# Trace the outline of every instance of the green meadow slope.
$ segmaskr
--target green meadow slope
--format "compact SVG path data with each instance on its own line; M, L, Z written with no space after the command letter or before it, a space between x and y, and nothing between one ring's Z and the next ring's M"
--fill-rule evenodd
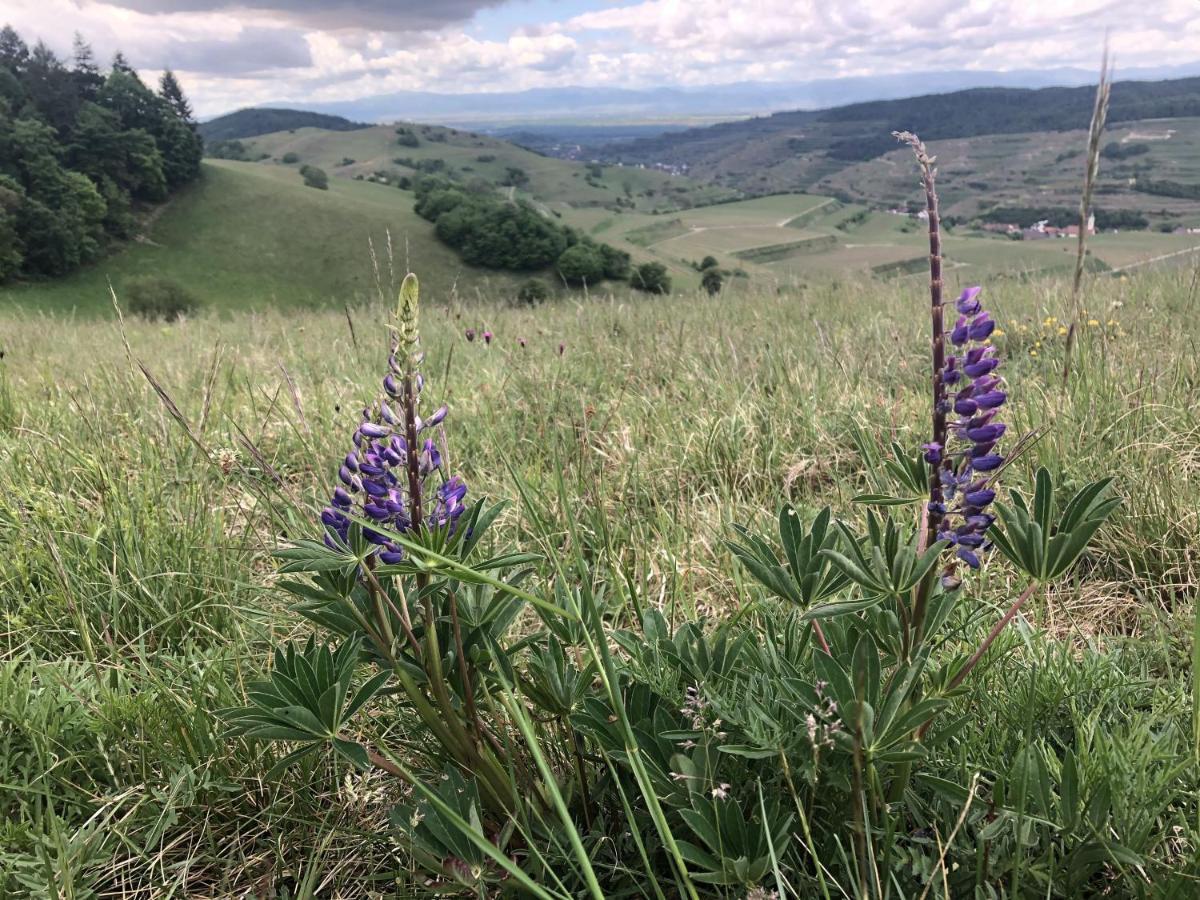
M603 166L593 170L581 163L544 156L511 143L483 135L444 127L404 123L347 131L329 131L316 128L303 128L273 133L243 140L249 160L264 156L263 165L279 161L288 153L297 154L297 166L307 164L323 167L331 176L368 176L382 172L392 176L414 175L419 165L440 165L463 182L477 176L494 184L503 184L510 168L522 170L529 182L518 186L516 194L553 209L614 206L618 203L644 211L702 205L737 196L736 190L704 184L659 170L634 166ZM416 146L401 145L397 129L404 129L417 140Z
M520 279L516 276L468 267L433 235L432 225L413 213L413 194L377 184L333 177L327 191L305 187L295 168L225 161L207 161L200 182L179 195L145 226L143 237L87 269L60 280L0 287L0 305L12 303L39 309L93 311L110 306L109 282L120 295L127 280L147 274L175 279L216 309L337 305L371 295L376 289L368 241L373 240L382 260L389 232L398 267L407 259L420 268L432 294L486 290L489 296L505 296Z

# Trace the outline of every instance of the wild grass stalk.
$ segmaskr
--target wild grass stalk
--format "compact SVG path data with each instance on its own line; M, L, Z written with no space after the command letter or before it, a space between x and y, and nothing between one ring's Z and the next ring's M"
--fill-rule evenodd
M1111 92L1112 72L1109 61L1108 41L1106 36L1101 62L1100 73L1089 130L1085 174L1080 198L1077 248L1071 295L1072 305L1072 314L1066 337L1062 378L1064 391L1069 378L1072 353L1077 332L1083 318L1081 292L1086 256L1086 246L1092 210L1092 199L1099 170L1101 148L1100 144L1107 118Z

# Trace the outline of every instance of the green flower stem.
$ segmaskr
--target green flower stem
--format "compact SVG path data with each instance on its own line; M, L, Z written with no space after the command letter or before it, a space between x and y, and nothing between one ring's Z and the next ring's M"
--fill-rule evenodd
M951 682L948 690L954 690L962 683L979 662L1001 632L1033 594L1040 582L1035 580L1031 582L992 629L976 651Z

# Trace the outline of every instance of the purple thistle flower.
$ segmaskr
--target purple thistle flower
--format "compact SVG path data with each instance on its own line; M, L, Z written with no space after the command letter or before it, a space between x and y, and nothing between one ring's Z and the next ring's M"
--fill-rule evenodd
M482 335L485 344L490 346L490 344L493 338L493 334L491 331L485 330Z
M476 330L472 328L468 328L464 330L464 335L469 342L473 342L475 338L476 334Z
M446 529L453 531L466 506L462 503L468 489L461 478L447 473L444 457L431 432L444 421L448 409L443 405L424 420L416 413L424 381L417 370L422 360L417 329L417 288L415 276L409 275L402 286L400 322L389 359L389 370L383 381L384 394L396 405L380 400L363 410L362 420L353 436L354 450L347 455L339 470L340 485L334 488L331 504L320 514L329 547L347 543L351 524L350 514L379 523L380 531L363 527L363 537L378 548L374 553L385 565L401 561L404 550L386 533ZM465 335L472 340L475 332L468 328Z

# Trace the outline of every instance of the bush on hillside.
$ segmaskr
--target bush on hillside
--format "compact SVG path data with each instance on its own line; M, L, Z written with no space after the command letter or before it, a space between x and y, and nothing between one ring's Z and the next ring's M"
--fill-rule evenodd
M559 257L557 263L557 271L566 283L572 286L581 286L594 285L604 279L604 261L597 246L580 242L567 248Z
M305 185L314 188L324 190L328 190L328 178L327 174L324 170L314 166L305 165L299 170Z
M1101 156L1107 159L1116 160L1123 160L1148 153L1152 148L1146 143L1131 143L1125 144L1115 141L1107 144L1101 151Z
M723 278L722 274L718 268L712 267L704 270L701 280L701 287L710 295L715 295L719 293L723 285Z
M281 156L281 162L288 165L295 164L300 162L300 156L295 152L289 151Z
M662 263L648 262L640 265L634 269L631 279L633 286L648 293L661 294L670 294L672 285L667 268Z
M520 303L533 306L546 301L550 296L550 289L546 283L540 279L532 278L522 284L517 294L517 299Z
M149 275L135 277L125 283L123 291L125 302L130 313L149 321L174 321L197 312L201 305L199 299L180 283L170 278Z

